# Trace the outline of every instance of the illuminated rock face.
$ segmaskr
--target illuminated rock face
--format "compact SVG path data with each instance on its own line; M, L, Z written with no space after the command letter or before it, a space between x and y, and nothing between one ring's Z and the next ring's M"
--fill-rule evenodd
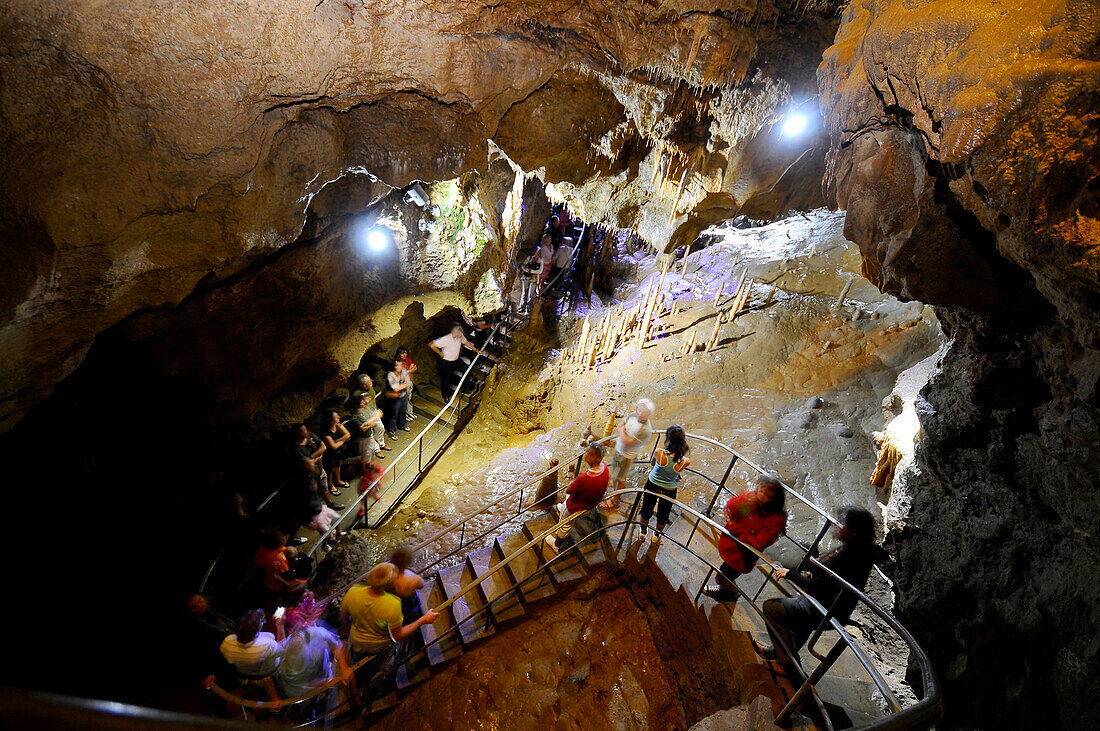
M860 245L865 276L888 292L934 304L951 345L918 404L925 438L907 479L915 496L907 527L893 537L900 611L930 650L947 684L951 727L1040 727L1055 724L1055 711L1068 728L1098 712L1090 681L1099 671L1100 592L1091 577L1100 569L1094 534L1100 518L1097 478L1100 450L1097 381L1100 376L1100 107L1096 104L1100 87L1100 7L1091 2L911 2L872 0L848 5L835 41L818 71L830 137L825 184L827 201L847 211L845 235Z
M466 2L330 0L164 3L9 2L1 25L5 174L0 185L0 237L5 266L0 284L0 432L79 364L96 334L142 309L177 304L198 285L231 276L300 237L313 195L350 171L367 171L390 185L447 179L487 165L486 139L499 137L527 170L546 165L548 178L585 185L592 216L640 228L658 244L677 231L679 240L750 201L770 212L819 196L817 185L801 186L785 175L795 162L812 167L824 152L814 133L776 153L754 135L769 132L793 97L813 95L813 68L836 28L835 0L791 6L752 0L568 3L523 1L495 7ZM678 215L668 216L680 186ZM662 159L666 173L651 175Z

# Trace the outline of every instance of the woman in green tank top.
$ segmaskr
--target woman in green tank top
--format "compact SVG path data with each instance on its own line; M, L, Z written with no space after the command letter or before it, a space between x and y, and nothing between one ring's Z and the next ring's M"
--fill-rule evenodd
M654 465L648 476L642 501L641 512L641 533L643 542L648 534L648 526L656 503L657 511L657 527L651 540L653 545L659 544L664 529L670 521L671 501L676 498L676 488L682 471L690 465L690 460L687 456L691 450L686 441L686 431L679 425L672 425L666 431L665 447L656 449L654 453Z

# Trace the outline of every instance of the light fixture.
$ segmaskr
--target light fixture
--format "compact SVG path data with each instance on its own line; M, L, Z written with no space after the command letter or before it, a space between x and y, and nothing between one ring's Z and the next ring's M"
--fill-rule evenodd
M791 111L786 117L781 128L781 137L795 137L802 133L808 125L808 120L803 114Z
M385 249L389 242L389 237L384 231L383 227L374 227L368 231L367 238L368 247L374 251L381 251Z

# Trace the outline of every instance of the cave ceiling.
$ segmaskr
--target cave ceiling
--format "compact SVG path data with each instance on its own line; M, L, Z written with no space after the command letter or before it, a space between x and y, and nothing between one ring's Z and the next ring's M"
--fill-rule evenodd
M820 186L792 183L787 171L821 168L823 134L762 156L750 150L756 135L773 127L794 98L815 95L814 69L836 30L838 4L683 0L676 2L364 2L328 0L299 2L130 2L10 2L0 26L0 111L3 115L3 180L0 184L0 240L6 262L0 306L0 425L5 430L79 364L97 334L142 310L178 304L201 283L230 276L300 237L310 201L323 186L353 171L368 172L390 186L452 178L487 165L487 140L495 139L521 166L575 187L591 219L635 229L658 245L688 242L706 225L752 203L759 215L820 202Z

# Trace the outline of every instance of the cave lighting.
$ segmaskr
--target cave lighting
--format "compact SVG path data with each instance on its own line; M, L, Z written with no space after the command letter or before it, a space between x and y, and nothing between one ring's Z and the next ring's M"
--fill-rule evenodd
M385 249L389 242L389 237L382 227L374 227L367 232L367 243L370 249L374 251L381 251Z
M795 112L791 112L786 116L781 129L781 137L795 137L802 133L808 125L808 120L803 114Z

